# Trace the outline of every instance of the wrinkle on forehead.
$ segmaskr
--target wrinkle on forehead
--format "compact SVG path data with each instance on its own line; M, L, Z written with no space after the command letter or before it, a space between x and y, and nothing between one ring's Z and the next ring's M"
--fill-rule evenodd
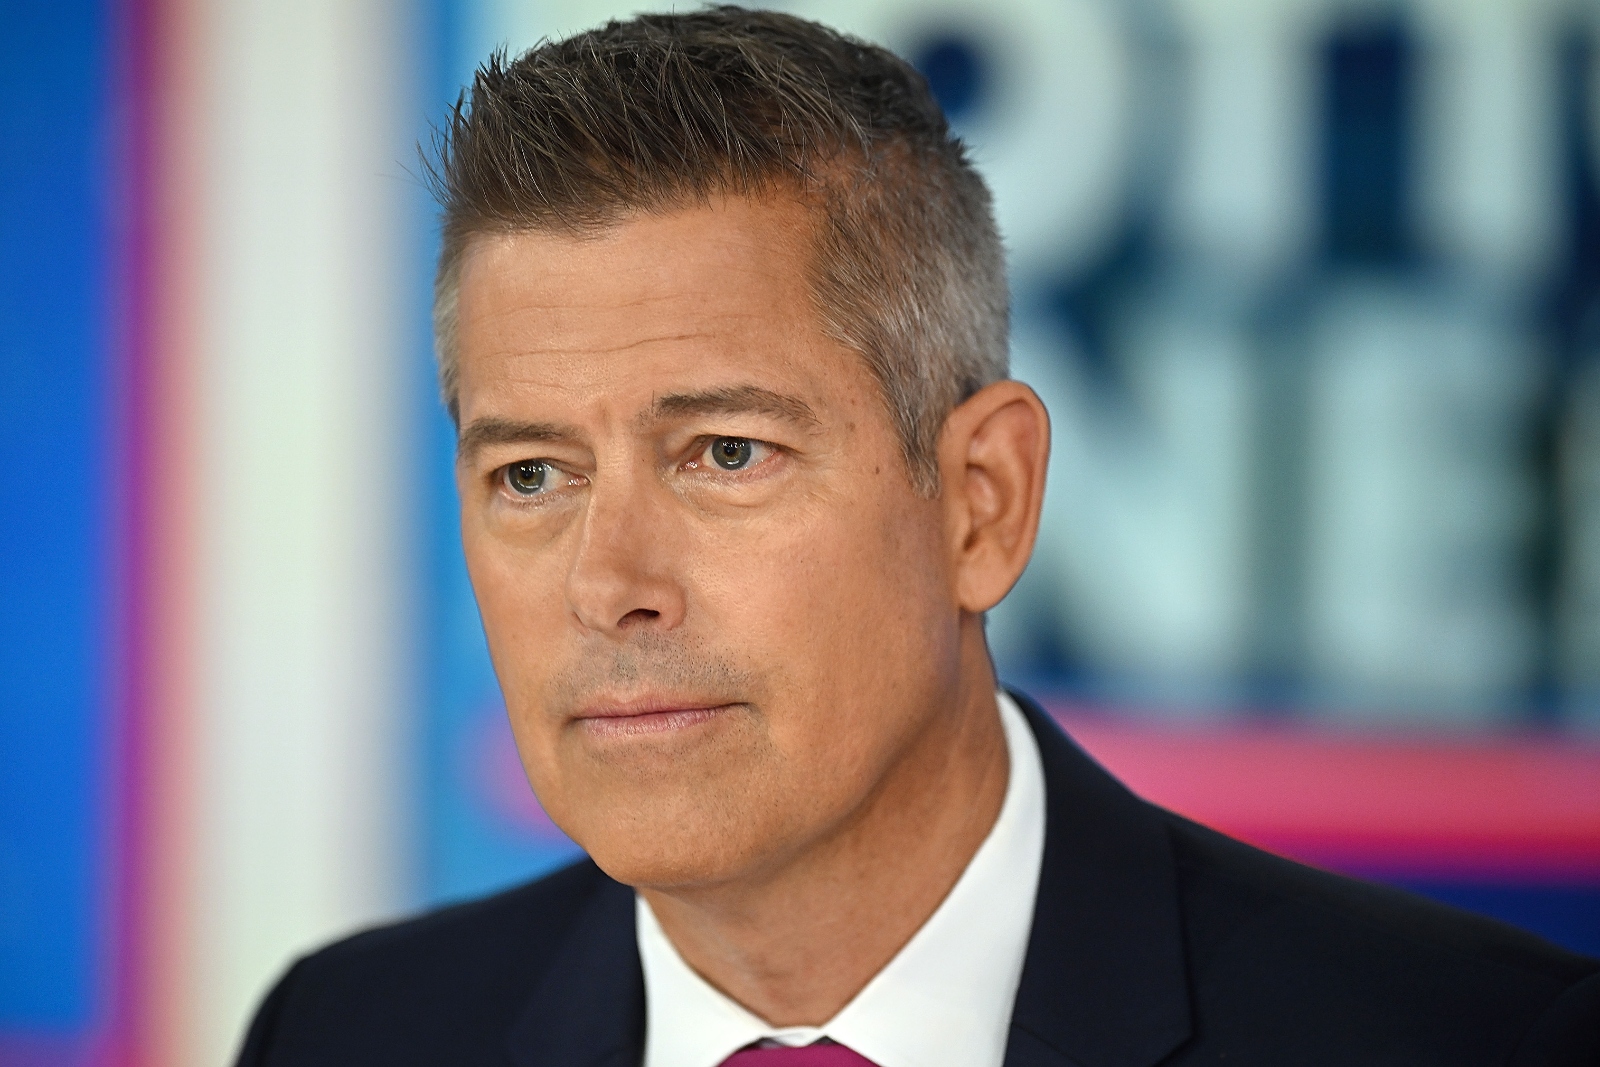
M789 387L763 379L785 363L814 386L822 350L839 348L816 313L808 275L810 218L799 204L729 201L671 215L635 217L592 237L536 232L486 235L473 239L463 268L458 341L463 424L471 419L470 407L487 416L533 414L498 410L525 387L577 394L639 391L640 409L662 394L698 394L751 383L772 384L778 394L814 393L792 378ZM791 405L779 414L800 423L816 415ZM498 398L487 410L483 399ZM858 359L852 350L840 358Z
M653 318L696 313L711 321L743 318L762 319L779 310L774 299L797 310L810 310L804 251L785 235L793 228L775 222L759 204L721 215L698 215L638 219L617 228L605 238L584 239L540 233L504 234L477 238L469 247L461 279L462 326L475 333L494 332L494 325L537 314L541 333L594 332L596 312L648 325Z

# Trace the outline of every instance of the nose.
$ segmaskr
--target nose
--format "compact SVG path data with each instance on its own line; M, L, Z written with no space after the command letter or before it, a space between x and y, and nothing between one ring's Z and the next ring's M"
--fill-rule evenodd
M590 488L576 551L569 568L565 589L568 608L580 627L593 634L617 636L645 627L669 631L683 621L686 603L670 533L669 504L653 491L648 478L597 478Z

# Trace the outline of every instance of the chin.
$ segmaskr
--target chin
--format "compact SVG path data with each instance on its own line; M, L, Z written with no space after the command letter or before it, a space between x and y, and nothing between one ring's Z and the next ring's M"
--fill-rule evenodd
M707 788L702 781L671 790L608 790L602 798L571 806L581 815L562 827L611 878L631 886L665 890L722 884L742 879L774 862L794 828L771 824L761 813L773 810L770 799L736 790L734 794Z
M712 886L736 881L761 865L762 856L749 854L701 834L666 831L658 834L632 834L606 835L590 844L580 842L597 865L610 877L621 883L638 888L669 890Z

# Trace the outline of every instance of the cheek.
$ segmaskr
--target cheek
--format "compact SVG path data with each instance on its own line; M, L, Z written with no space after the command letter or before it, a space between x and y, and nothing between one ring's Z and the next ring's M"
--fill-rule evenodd
M464 515L462 525L463 548L468 571L490 648L491 656L508 704L514 706L537 691L542 678L554 669L546 656L534 654L534 650L554 648L552 633L564 623L560 555L502 535Z
M918 510L930 505L916 498L904 501L890 497L831 504L771 532L735 565L709 569L703 583L711 615L721 619L722 639L743 643L753 655L767 659L788 690L770 728L784 749L827 747L844 734L835 734L850 708L873 709L872 721L893 721L894 715L879 715L876 708L919 699L929 680L930 665L943 661L956 634L955 617L937 523Z
M462 528L464 552L491 659L517 747L531 784L541 798L560 797L563 791L551 720L545 712L545 696L559 667L555 653L560 647L561 635L557 632L565 623L560 574L551 559L465 521Z

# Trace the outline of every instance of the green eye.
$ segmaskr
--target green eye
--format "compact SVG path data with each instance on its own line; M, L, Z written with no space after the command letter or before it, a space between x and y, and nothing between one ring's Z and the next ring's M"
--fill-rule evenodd
M717 465L725 470L738 470L749 464L753 452L752 443L748 439L727 437L718 437L711 442L710 452Z
M533 461L513 464L506 468L505 479L507 486L516 494L526 496L537 495L543 491L549 470L548 465L542 462Z

